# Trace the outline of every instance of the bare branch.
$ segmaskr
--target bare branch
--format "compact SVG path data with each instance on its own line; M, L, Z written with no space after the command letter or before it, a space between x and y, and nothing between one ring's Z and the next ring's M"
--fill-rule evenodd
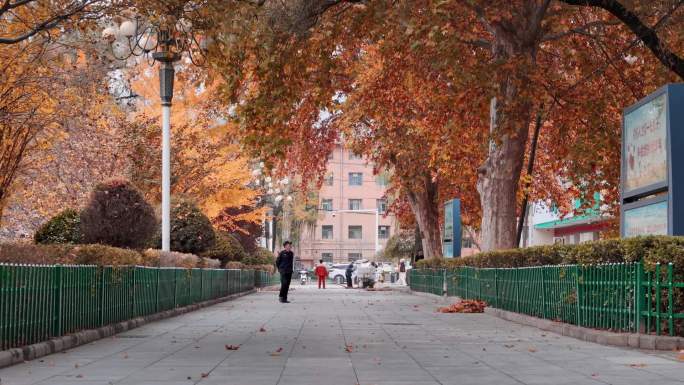
M637 37L656 57L662 64L675 73L684 80L684 59L668 49L658 35L655 29L648 26L633 12L628 9L617 0L559 0L567 4L581 6L590 6L604 9L613 15L629 28ZM668 11L668 15L674 13L680 6L684 4L684 0L679 0L674 2Z
M621 23L618 21L593 21L595 22L590 22L582 26L576 28L570 29L566 31L548 35L541 39L543 42L547 41L551 41L558 40L573 34L590 35L588 32L594 27L605 26L615 26Z

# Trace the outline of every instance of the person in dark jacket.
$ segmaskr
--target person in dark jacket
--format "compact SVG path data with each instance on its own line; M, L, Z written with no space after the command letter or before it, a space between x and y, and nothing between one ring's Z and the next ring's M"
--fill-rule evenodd
M279 295L279 299L281 303L290 303L287 298L290 284L293 272L294 255L291 249L292 242L286 240L283 244L284 249L280 251L276 259L275 263L281 278L281 287Z
M352 261L348 266L345 272L346 279L347 283L347 288L353 288L352 279L352 274L355 269L354 263Z

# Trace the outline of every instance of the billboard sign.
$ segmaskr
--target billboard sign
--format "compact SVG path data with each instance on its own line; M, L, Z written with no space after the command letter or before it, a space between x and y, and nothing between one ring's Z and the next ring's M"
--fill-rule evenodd
M665 183L667 179L667 152L666 148L667 122L667 94L664 93L624 115L624 147L625 151L624 188L625 193L650 186Z
M624 210L624 237L630 237L649 235L668 235L668 203L666 199L662 201L648 204L638 207Z
M684 84L667 84L633 105L625 109L623 115L621 174L621 236L626 237L649 235L684 235L684 150Z
M446 258L460 257L461 253L461 219L460 200L454 198L453 200L447 201L444 206L444 224L442 240L443 246L443 256Z

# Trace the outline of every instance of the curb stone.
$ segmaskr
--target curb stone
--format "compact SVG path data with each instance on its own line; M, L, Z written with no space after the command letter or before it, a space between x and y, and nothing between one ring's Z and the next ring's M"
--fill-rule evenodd
M618 333L602 330L592 329L569 324L542 319L495 308L487 307L485 313L505 320L537 328L581 340L609 346L628 347L650 350L664 350L668 351L684 349L684 338L680 337L648 335L649 334Z
M108 325L95 329L87 329L72 334L59 337L49 340L18 348L0 351L0 368L6 367L45 356L54 353L66 350L133 329L151 322L180 315L257 292L256 288L245 292L233 294L228 296L202 302L141 317Z

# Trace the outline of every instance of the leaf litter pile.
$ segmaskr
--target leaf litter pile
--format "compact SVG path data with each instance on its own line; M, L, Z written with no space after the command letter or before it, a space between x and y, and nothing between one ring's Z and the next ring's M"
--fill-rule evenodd
M484 301L474 300L462 300L451 305L444 307L440 307L436 310L441 313L483 313L484 309L487 305Z

